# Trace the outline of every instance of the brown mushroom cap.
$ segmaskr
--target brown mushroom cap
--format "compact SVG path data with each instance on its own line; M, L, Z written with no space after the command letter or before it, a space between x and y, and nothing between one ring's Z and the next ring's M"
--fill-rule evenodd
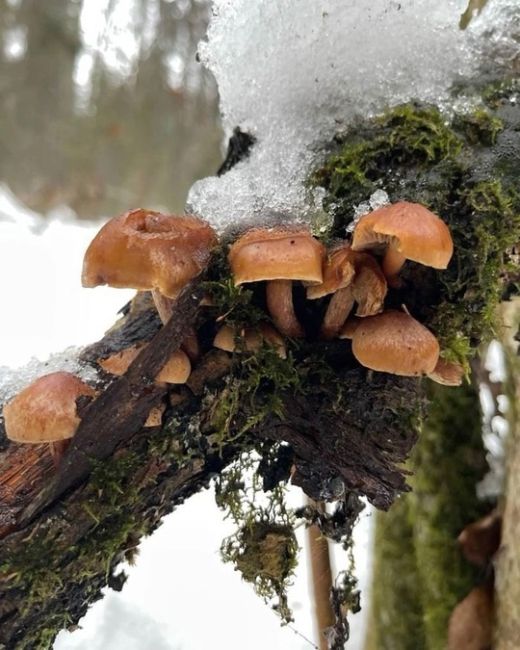
M307 291L307 298L311 300L316 299L350 286L352 290L352 300L358 303L357 316L364 316L373 315L382 310L383 304L387 291L386 279L377 262L370 254L354 251L349 244L343 244L329 252L323 267L323 282L318 285L308 286Z
M362 319L355 316L351 316L344 324L339 333L339 339L352 339L356 330L362 321Z
M422 205L403 201L393 204L384 206L362 217L354 229L352 245L353 250L363 250L380 247L382 244L389 243L403 256L410 260L439 269L446 269L453 253L453 243L450 232L446 224L436 215Z
M318 299L350 285L354 277L355 271L355 258L356 254L348 244L343 244L329 251L323 264L323 280L320 284L312 285L307 288L307 298L310 300Z
M196 217L167 215L138 208L112 219L103 226L89 246L84 259L82 281L84 287L93 287L104 284L119 288L132 288L140 290L157 290L166 297L174 298L188 281L200 273L208 262L210 253L217 242L216 233L207 223Z
M185 384L191 372L191 364L188 356L183 350L179 349L173 353L170 358L156 376L154 381L175 384ZM145 346L132 346L115 353L106 359L98 360L99 365L108 372L117 376L123 375L127 370L130 365Z
M441 358L440 357L433 371L427 375L429 378L437 383L447 386L457 386L461 385L465 374L464 368L460 363L447 361Z
M182 384L186 383L191 372L191 364L188 356L183 350L179 349L174 352L155 378L156 382L163 382L171 384Z
M93 397L96 393L93 389L71 373L60 371L40 377L24 389L4 406L3 412L7 437L14 441L22 443L44 443L64 440L73 436L80 422L76 407L76 400L81 396L88 396Z
M135 345L114 353L110 356L104 359L100 359L96 362L107 372L114 375L119 376L123 375L127 370L129 366L139 353L144 346L139 346Z
M362 319L353 332L352 343L353 354L362 365L377 371L406 376L424 375L432 372L437 363L440 351L438 341L430 331L413 318L404 312L388 311L380 314Z
M387 283L384 275L377 262L371 255L357 252L356 255L355 267L356 271L352 286L352 291L353 297L358 306L355 314L360 317L364 317L376 314L383 310L383 305L387 292Z
M286 358L287 355L284 341L281 335L273 327L266 323L261 323L257 328L253 327L247 328L243 331L237 333L237 330L228 324L223 325L218 331L213 342L214 346L222 350L229 352L233 352L237 349L236 338L243 339L243 349L247 351L255 351L261 348L264 342L273 347L281 358Z
M247 232L231 246L228 257L236 285L265 280L299 280L316 283L322 283L322 262L325 252L324 246L305 229L292 229L282 226L268 229L254 229Z

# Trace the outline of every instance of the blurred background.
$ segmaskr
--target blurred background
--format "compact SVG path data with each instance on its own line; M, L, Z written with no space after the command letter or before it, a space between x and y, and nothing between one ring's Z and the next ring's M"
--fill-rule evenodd
M215 83L196 60L196 44L204 35L209 15L209 3L205 0L11 0L0 0L0 178L30 208L42 214L66 203L82 218L110 217L131 207L165 207L173 211L183 209L187 190L195 179L214 173L219 164L221 139Z

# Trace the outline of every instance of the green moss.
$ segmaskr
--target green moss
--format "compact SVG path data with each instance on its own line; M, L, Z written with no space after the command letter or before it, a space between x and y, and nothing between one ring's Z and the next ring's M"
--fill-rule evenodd
M431 385L430 390L432 399L431 408L410 461L412 492L402 497L388 513L378 515L376 531L373 609L371 617L372 647L381 650L445 650L448 621L453 608L471 589L477 577L477 571L463 559L456 540L462 529L469 523L478 519L490 508L476 498L476 485L483 477L487 469L481 434L481 415L477 392L469 385L455 389Z
M374 546L373 588L368 628L369 632L366 650L426 650L420 582L416 556L414 550L413 528L411 522L409 496L403 496L393 505L390 513L377 513Z
M490 84L485 88L483 90L482 97L486 105L491 109L495 109L501 105L504 101L507 102L514 97L518 98L520 91L520 79L512 77L512 78L501 80L495 83Z
M482 145L489 146L496 143L497 135L503 130L504 126L503 121L499 118L490 114L485 108L477 108L472 112L455 116L453 122L453 127L463 135L468 143L475 145Z
M431 408L412 457L412 466L415 472L411 482L413 490L409 497L421 596L425 634L428 650L444 650L449 616L455 606L468 592L475 583L477 571L463 559L456 540L462 529L469 523L478 519L489 510L489 505L478 500L476 496L476 486L488 470L482 440L482 422L478 395L475 389L467 385L453 390L432 385L430 389L432 400Z
M227 443L236 441L271 414L283 417L283 406L281 395L284 390L297 390L300 385L300 377L296 368L293 356L290 351L285 358L281 358L274 347L265 345L253 353L239 350L234 354L232 372L226 380L226 385L213 411L212 423L218 435L220 447ZM244 413L250 414L244 421L243 417ZM238 422L239 413L241 418Z

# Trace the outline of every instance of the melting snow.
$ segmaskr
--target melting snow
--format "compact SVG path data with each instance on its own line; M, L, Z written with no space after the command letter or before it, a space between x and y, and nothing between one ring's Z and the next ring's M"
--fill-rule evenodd
M312 166L317 163L322 145L355 117L379 112L390 106L415 99L442 104L448 101L450 89L454 82L474 77L485 63L492 60L494 66L507 65L518 52L517 0L492 0L479 13L475 12L466 30L459 26L469 0L373 0L369 3L356 0L287 0L282 3L269 0L215 0L207 41L200 46L201 61L215 74L219 89L221 110L227 135L237 126L253 134L257 140L250 157L220 178L210 177L195 183L188 198L188 209L207 219L221 232L230 227L241 228L254 220L323 220L321 198L306 190L304 183Z

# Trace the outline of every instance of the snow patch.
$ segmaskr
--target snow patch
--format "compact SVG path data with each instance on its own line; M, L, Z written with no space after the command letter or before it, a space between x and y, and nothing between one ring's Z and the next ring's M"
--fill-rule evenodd
M82 352L82 348L72 346L60 352L50 355L45 361L34 357L25 365L19 368L12 368L5 366L0 366L0 404L5 403L31 383L40 377L58 371L67 371L90 383L95 383L98 378L97 372L94 368L79 361L79 356Z
M221 110L227 135L237 126L255 136L257 141L249 157L220 178L210 177L195 183L188 197L188 209L205 218L221 233L231 227L239 230L252 221L313 221L321 218L322 206L304 187L311 167L317 164L324 143L356 117L377 113L388 107L415 99L442 104L448 101L450 89L455 82L472 78L486 62L493 61L493 66L508 65L518 53L518 20L512 20L518 9L516 0L493 0L461 30L460 22L469 0L373 0L369 3L357 0L286 0L282 3L269 0L214 0L213 17L208 30L208 40L200 45L200 59L215 75L219 89Z

